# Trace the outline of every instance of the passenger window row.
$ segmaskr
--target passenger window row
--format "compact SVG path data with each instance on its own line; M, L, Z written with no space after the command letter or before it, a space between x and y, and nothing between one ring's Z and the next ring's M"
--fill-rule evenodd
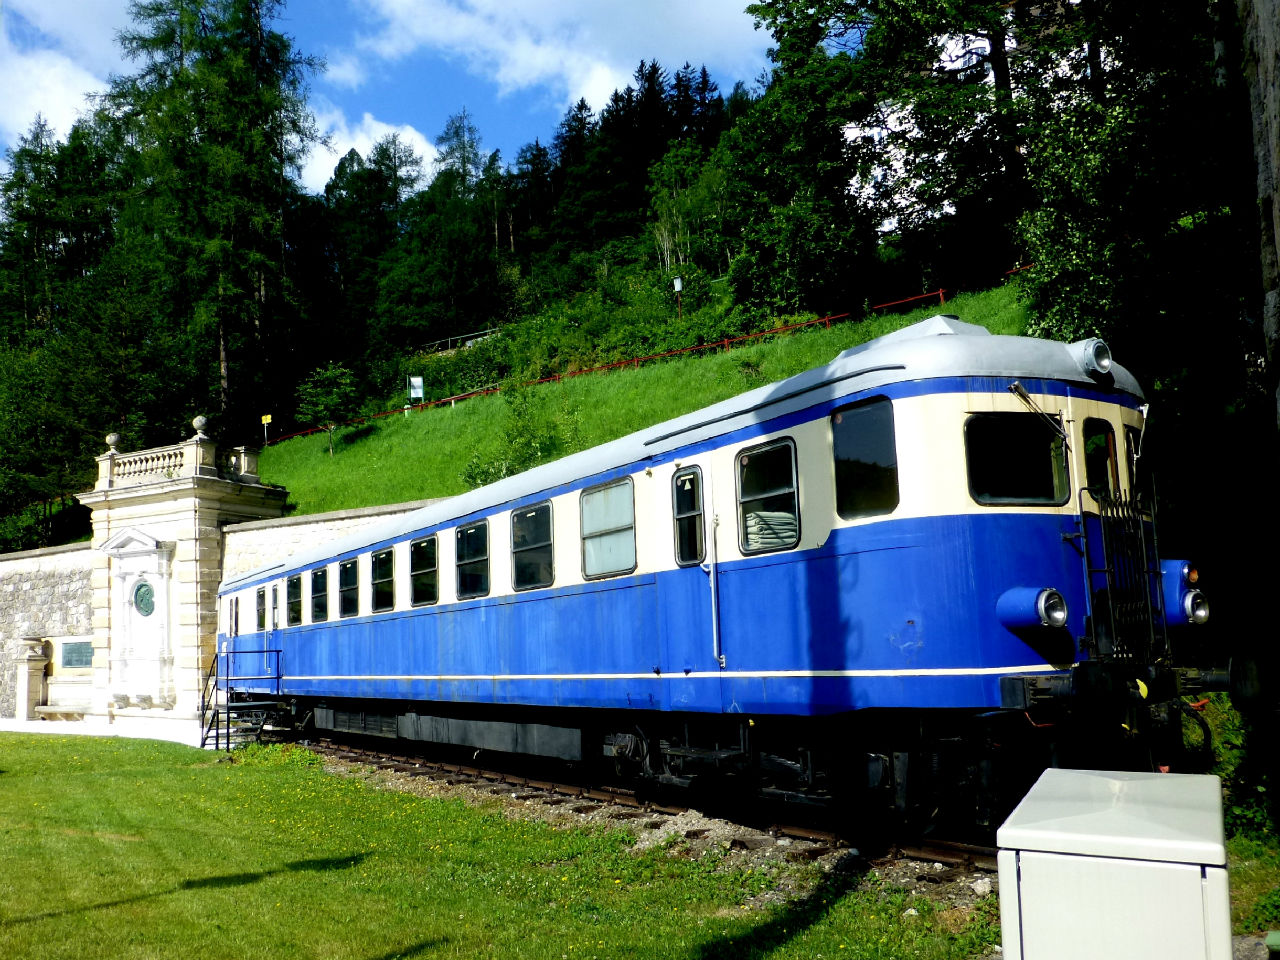
M837 410L830 418L837 512L845 520L893 512L899 502L892 407L887 398L877 398ZM739 546L743 556L792 549L800 542L799 478L795 440L784 437L741 449L735 456ZM636 527L633 481L627 477L582 491L579 498L581 571L587 581L628 574L637 568ZM511 515L511 585L516 592L550 587L556 580L551 500L515 509ZM680 567L704 563L707 554L703 470L697 465L679 468L673 474L671 495L675 560ZM456 598L461 601L490 595L490 521L482 519L455 529ZM416 608L440 601L438 533L408 543L410 603ZM321 567L285 580L286 626L303 624L303 576L310 576L310 623L330 620L327 567ZM376 613L396 609L395 556L391 547L370 553L369 580L370 611ZM338 619L360 615L358 562L354 558L338 562ZM269 612L274 620L278 607L273 585L272 603L268 605L265 586L256 590L257 630L265 630ZM229 608L233 623L238 625L238 601Z

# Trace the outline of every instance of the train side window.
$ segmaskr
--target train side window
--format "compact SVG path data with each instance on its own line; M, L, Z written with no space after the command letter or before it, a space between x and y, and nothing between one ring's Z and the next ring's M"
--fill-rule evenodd
M231 637L235 637L239 635L239 597L231 597L229 604L227 634Z
M1062 505L1068 501L1069 489L1065 446L1059 418L1030 412L995 412L972 414L964 425L968 480L971 496L980 504Z
M286 625L291 626L301 625L302 620L302 596L301 585L302 579L300 575L286 578Z
M354 617L359 613L357 559L352 559L339 563L339 614L340 618Z
M278 584L273 584L271 588L271 609L270 614L271 628L274 630L278 628L280 624L280 593Z
M372 612L383 612L394 608L394 572L393 551L389 549L373 553L371 566Z
M794 443L789 438L738 452L738 499L740 544L743 554L758 553L795 547L799 540L798 490L796 480Z
M256 592L256 629L263 632L266 628L267 617L266 608L266 591L265 587L259 587Z
M327 568L319 568L311 571L311 623L320 623L328 620L328 603Z
M457 574L458 598L463 599L488 595L489 589L488 526L486 520L475 524L458 528L456 536Z
M1110 421L1098 418L1087 418L1084 423L1084 449L1086 486L1092 495L1104 494L1112 498L1119 493L1119 469L1115 435Z
M853 519L890 513L898 507L899 491L892 402L886 398L875 398L834 412L831 418L835 473L837 514L844 519Z
M702 485L701 470L696 466L677 471L673 477L673 511L675 530L675 546L677 563L682 566L701 563L705 555Z
M585 579L593 579L632 572L636 567L636 554L634 520L634 493L630 477L619 481L582 492L580 499L583 574Z
M437 539L433 536L410 544L411 603L415 606L433 604L438 601Z
M550 501L530 507L514 510L511 517L512 537L513 588L518 591L550 586L554 580L554 560L552 538L551 506Z

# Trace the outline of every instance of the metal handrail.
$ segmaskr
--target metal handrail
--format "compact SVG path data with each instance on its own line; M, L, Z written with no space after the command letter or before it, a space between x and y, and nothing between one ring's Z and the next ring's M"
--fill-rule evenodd
M203 720L202 747L207 744L209 729L213 730L216 749L222 749L224 731L226 749L230 749L232 742L233 684L243 681L262 680L273 680L276 686L275 695L279 696L283 678L282 663L283 650L278 648L242 649L224 649L216 652L206 679L206 689L202 699L203 716L207 716L212 708L212 723L207 719ZM270 674L240 675L231 673L233 656L269 655L275 657L275 671ZM220 714L218 702L219 692L223 701ZM212 679L212 697L209 696L208 686ZM224 671L222 665L224 658L226 662ZM225 727L221 722L225 718Z

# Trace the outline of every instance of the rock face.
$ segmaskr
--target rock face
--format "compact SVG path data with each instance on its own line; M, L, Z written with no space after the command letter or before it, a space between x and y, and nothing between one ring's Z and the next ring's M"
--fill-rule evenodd
M1237 8L1243 33L1244 75L1251 102L1255 156L1257 165L1263 292L1263 320L1269 358L1273 365L1280 362L1280 39L1280 0L1237 0ZM1277 418L1280 423L1280 392L1277 396Z
M87 543L69 548L56 548L6 556L0 563L0 665L0 717L13 717L15 713L15 672L12 666L20 654L20 641L25 637L91 637L93 633L91 599L91 556Z

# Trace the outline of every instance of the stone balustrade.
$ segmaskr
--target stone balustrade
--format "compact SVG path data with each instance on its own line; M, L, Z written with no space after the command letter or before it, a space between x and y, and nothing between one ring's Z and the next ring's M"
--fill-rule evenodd
M243 446L221 451L202 431L207 422L202 416L192 421L197 433L190 439L179 444L123 454L116 448L121 438L114 433L107 436L108 452L97 458L98 478L94 489L103 490L130 487L179 479L206 476L250 484L259 484L258 465L258 451Z

